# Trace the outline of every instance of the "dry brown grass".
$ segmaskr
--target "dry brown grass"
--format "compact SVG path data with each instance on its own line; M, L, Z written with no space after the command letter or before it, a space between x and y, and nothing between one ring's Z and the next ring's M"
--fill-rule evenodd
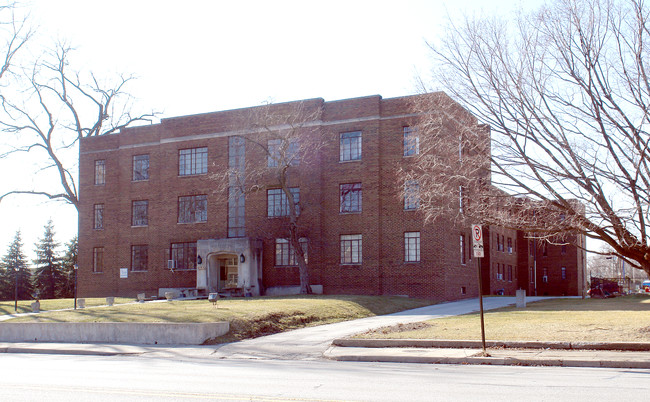
M566 341L605 341L650 342L650 295L632 295L610 299L557 299L528 304L526 309L511 307L485 312L485 325L486 339L495 340ZM432 320L413 326L399 326L384 328L366 333L359 336L365 338L422 339L448 339L481 340L479 313L460 316Z

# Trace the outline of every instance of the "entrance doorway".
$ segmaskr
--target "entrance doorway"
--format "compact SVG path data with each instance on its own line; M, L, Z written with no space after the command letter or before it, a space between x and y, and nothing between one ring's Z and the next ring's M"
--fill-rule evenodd
M220 254L210 256L209 263L208 288L210 292L222 292L225 290L233 290L238 288L238 256L233 254Z

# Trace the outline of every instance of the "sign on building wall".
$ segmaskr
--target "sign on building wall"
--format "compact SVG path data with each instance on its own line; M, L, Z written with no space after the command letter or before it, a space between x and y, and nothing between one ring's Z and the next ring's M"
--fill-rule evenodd
M128 278L128 268L120 268L120 278Z
M482 231L482 225L472 225L473 250L473 256L479 258L484 258L484 251Z

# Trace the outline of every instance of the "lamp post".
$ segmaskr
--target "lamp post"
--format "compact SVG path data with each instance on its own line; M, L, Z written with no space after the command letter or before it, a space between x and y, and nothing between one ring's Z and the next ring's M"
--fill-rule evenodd
M14 267L15 275L15 311L17 314L17 309L18 291L18 282L19 272L18 267Z
M79 265L75 264L73 266L75 282L74 285L74 308L76 311L77 307L77 278L78 266Z

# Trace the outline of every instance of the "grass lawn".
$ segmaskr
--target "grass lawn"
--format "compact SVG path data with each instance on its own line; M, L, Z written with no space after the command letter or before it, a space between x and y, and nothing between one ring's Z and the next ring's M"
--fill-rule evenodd
M641 294L607 299L552 299L528 304L524 310L510 307L485 312L485 333L488 340L572 341L605 341L650 342L650 296ZM436 339L481 340L479 313L460 316L426 321L421 323L384 328L359 335L358 338L407 339Z
M17 312L15 309L15 301L0 301L0 315L19 313L28 313L32 312L31 305L35 300L18 300ZM66 299L40 299L40 307L41 311L45 311L65 309L74 307L74 298L68 298ZM87 307L106 305L106 298L86 298L85 301ZM116 297L114 301L117 304L134 302L135 298L122 298Z
M216 308L206 300L182 300L128 304L118 306L68 311L54 311L12 319L9 322L193 322L230 321L231 333L212 341L219 343L265 335L306 326L316 325L386 314L429 305L433 301L400 297L360 296L313 296L242 298L220 299Z

